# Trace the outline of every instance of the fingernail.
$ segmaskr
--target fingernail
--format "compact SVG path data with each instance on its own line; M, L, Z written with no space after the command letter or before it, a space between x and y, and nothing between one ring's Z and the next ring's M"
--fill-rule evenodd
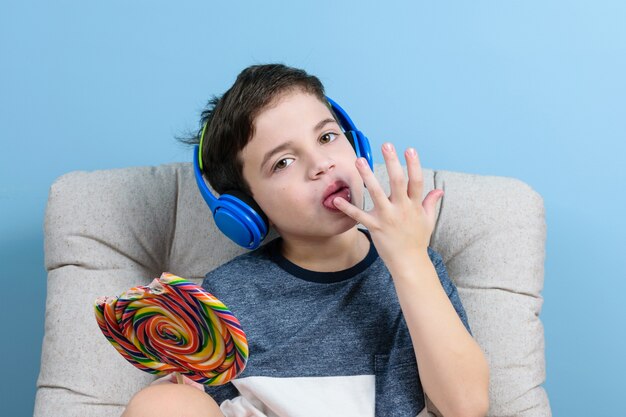
M385 143L383 146L385 150L390 151L388 152L392 152L394 149L392 144L390 143Z
M407 151L408 155L411 157L415 157L417 154L416 150L413 148L409 148Z
M357 159L357 164L362 167L364 167L367 163L365 159L361 157Z

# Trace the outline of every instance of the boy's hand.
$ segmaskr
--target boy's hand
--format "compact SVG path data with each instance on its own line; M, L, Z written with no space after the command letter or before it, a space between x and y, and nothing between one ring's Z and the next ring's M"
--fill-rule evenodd
M384 143L382 151L389 176L391 195L387 196L364 158L357 158L356 165L375 206L367 213L340 197L334 199L335 207L368 228L374 244L380 256L389 267L402 261L414 258L421 250L425 255L434 228L436 217L435 207L437 202L443 195L443 190L433 189L422 201L423 185L423 175L417 152L411 148L404 152L407 164L408 182L392 143Z

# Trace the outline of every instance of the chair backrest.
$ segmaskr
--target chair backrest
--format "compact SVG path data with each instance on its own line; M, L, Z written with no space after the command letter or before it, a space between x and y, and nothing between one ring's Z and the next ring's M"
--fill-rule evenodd
M101 333L94 318L93 302L100 295L117 295L136 285L144 285L165 271L199 282L206 273L244 251L226 238L217 230L196 187L190 162L149 167L138 167L90 172L72 172L61 177L51 186L45 220L45 259L48 276L45 331L34 416L118 416L132 395L155 378L132 367L112 348ZM541 385L545 379L543 328L539 318L542 302L545 241L545 217L542 197L525 184L517 179L424 169L425 194L434 188L445 189L445 195L439 204L438 220L430 245L441 254L450 276L457 286L476 339L485 352L490 366L490 416L550 416L550 409L546 393ZM383 165L376 164L376 175L388 191L388 179Z

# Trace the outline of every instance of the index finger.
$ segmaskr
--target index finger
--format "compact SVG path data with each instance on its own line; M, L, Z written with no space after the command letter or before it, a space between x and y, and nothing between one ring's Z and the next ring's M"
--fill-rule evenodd
M381 209L386 205L390 203L389 199L385 191L382 187L365 159L361 157L357 159L356 166L372 199L374 207Z

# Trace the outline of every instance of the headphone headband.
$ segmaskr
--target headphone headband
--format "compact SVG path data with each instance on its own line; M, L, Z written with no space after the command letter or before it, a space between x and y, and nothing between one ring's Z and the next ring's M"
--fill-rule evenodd
M356 131L358 130L354 124L351 119L342 107L329 97L327 95L326 98L332 109L340 120L339 121L342 128L346 131Z

